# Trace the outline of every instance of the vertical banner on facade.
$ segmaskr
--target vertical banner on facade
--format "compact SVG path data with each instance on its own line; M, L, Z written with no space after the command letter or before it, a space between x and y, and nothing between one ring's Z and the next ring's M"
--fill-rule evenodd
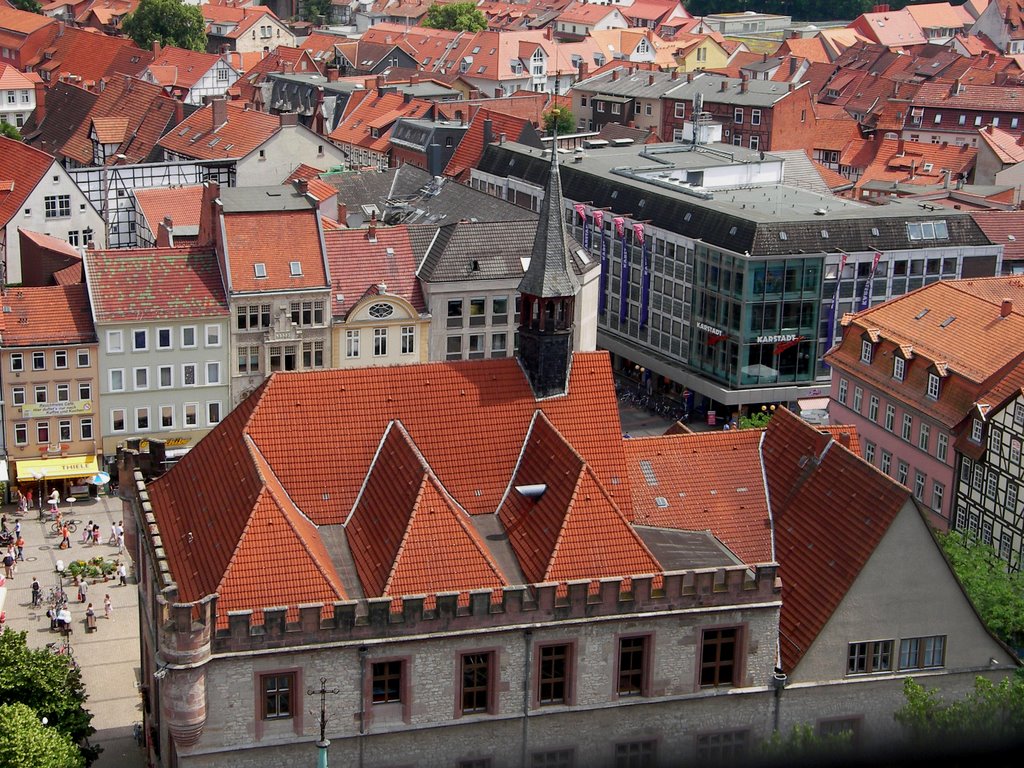
M626 240L626 234L623 217L615 217L613 221L616 237L618 237L621 244L620 257L621 262L620 277L620 297L619 316L620 322L625 322L628 316L628 304L630 285L630 263L628 246Z
M638 223L633 226L635 242L639 243L641 250L641 287L639 327L642 329L646 327L648 316L648 308L650 284L650 277L649 250L646 244L644 224Z
M879 252L875 252L871 269L863 290L859 308L862 311L869 308L873 292L873 280L882 254Z
M582 223L582 245L589 255L590 243L589 222L585 206L582 204L575 204L574 209L581 219Z
M838 303L842 274L847 262L848 253L842 253L837 273L837 281L828 323L827 349L831 349L834 343L835 329L837 321Z
M598 310L599 315L604 315L606 310L607 283L608 267L608 258L606 244L606 239L604 235L603 220L604 212L601 210L594 210L593 215L595 228L599 239L600 261L599 293Z

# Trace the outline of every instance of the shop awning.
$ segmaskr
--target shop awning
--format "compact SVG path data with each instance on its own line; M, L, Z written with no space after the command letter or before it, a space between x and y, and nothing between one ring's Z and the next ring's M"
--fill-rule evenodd
M67 457L16 461L17 481L24 481L44 479L78 478L96 474L99 470L96 456L75 456Z

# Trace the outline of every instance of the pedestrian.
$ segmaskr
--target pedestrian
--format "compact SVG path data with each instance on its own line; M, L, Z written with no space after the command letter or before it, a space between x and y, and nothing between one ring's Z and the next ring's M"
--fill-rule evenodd
M112 521L111 526L111 532L110 537L108 540L108 545L116 545L117 541L117 523Z
M116 572L121 586L127 586L127 571L125 563L118 562Z
M34 576L31 584L32 604L33 607L38 607L41 602L41 586L36 578Z
M91 519L87 526L83 527L82 544L86 544L91 540L92 534L93 521Z
M57 512L60 499L60 493L55 487L49 497L49 502L50 510L53 514Z
M21 524L20 520L16 520L14 529L15 537L20 537L21 533Z
M124 547L124 528L122 523L118 522L116 526L116 538L118 549L119 554L123 553Z
M26 497L27 507L31 507L33 500L33 491L30 487L25 494Z
M112 603L109 594L106 593L104 601L104 615L107 620L112 620Z
M25 496L19 490L18 495L18 510L20 514L25 514L28 509L28 501Z
M86 612L86 625L87 629L95 629L95 613L93 608L93 604L90 602L87 607Z
M67 604L63 604L56 612L56 620L57 628L61 630L65 630L72 624L72 618L70 610Z
M14 566L15 558L12 550L8 549L3 558L3 562L5 571L5 578L13 580L14 576Z
M69 537L70 533L69 529L66 523L61 523L61 532L62 540L60 544L60 549L70 549L71 547L70 541Z
M88 589L87 580L84 576L79 576L76 580L78 584L78 598L79 602L84 602L86 601Z
M23 549L25 545L25 542L23 538L19 533L15 541L16 553L16 560L24 561Z

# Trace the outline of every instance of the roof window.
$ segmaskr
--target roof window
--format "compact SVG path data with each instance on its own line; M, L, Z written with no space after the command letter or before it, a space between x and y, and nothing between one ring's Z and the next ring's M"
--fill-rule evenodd
M254 264L254 273L256 278L267 278L267 272L265 263L258 262Z
M941 324L940 322L940 328L945 328L952 324L956 320L956 316L951 315L945 319Z
M290 275L294 277L295 276L302 276L302 266L301 262L297 261L290 261Z

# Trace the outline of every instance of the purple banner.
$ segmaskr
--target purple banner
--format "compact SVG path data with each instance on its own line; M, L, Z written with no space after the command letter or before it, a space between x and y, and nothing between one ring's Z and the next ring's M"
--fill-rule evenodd
M873 292L873 281L881 255L881 252L875 252L871 269L863 290L859 310L862 311L869 308Z
M619 318L621 323L626 321L628 317L628 303L630 287L630 263L629 248L627 243L623 218L617 216L614 220L616 235L620 238L621 248L620 293Z
M596 210L593 213L595 228L599 239L600 255L600 267L598 309L599 315L604 315L606 311L608 260L606 240L604 233L603 222L604 211Z
M848 254L843 253L838 267L837 276L837 281L828 323L827 346L826 351L830 350L833 346L835 330L837 319L838 303L842 274L847 262Z
M650 253L645 237L644 228L644 224L634 224L634 237L639 240L641 247L641 265L640 329L645 328L648 320L648 310L650 283L650 265L649 261Z

